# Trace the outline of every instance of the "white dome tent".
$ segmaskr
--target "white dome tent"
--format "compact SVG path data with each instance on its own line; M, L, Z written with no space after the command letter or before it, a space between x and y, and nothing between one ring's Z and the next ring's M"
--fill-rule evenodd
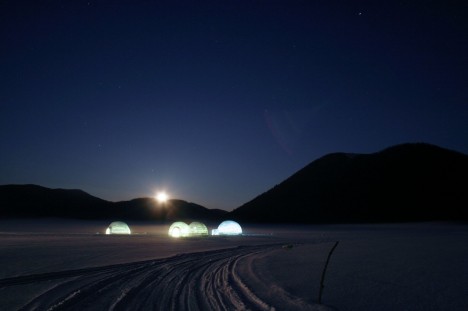
M224 221L219 225L217 229L213 229L212 231L212 235L241 235L242 233L242 229L240 225L236 222L231 220L227 220L225 221Z
M129 227L126 223L120 221L116 221L111 223L106 230L106 233L107 235L112 234L131 234L131 231Z
M168 234L172 237L178 238L179 237L185 237L189 236L190 232L189 227L186 223L178 221L179 222L174 222L170 227L168 231Z

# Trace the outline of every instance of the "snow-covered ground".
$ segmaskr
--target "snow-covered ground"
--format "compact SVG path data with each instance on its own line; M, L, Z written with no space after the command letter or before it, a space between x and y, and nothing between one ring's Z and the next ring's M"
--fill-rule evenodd
M31 221L20 220L12 221L1 220L0 226L0 310L290 310L468 310L468 225L428 223L420 224L305 226L247 226L243 228L246 235L235 237L215 237L175 239L167 236L168 226L137 223L128 223L135 234L128 236L104 236L107 223L63 220ZM321 275L329 252L336 241L340 242L331 257L325 277L322 304L318 304Z

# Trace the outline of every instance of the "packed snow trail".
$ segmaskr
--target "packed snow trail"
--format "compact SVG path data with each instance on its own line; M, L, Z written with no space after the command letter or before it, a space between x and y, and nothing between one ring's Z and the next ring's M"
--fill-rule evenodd
M0 288L2 287L41 282L56 282L54 287L44 292L22 307L21 310L205 310L273 310L274 308L257 296L244 282L236 271L237 265L242 258L259 254L280 247L279 245L261 245L259 246L245 246L227 249L179 255L171 258L153 260L91 268L48 273L11 278L0 280Z

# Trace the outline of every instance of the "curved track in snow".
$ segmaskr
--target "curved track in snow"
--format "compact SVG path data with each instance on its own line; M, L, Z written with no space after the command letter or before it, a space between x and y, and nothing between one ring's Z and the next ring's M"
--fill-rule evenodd
M42 293L25 305L21 310L180 310L271 310L272 308L252 291L241 278L237 272L237 267L239 260L278 248L280 245L261 245L259 246L244 246L235 248L179 255L169 258L91 268L48 273L17 277L0 280L0 288L2 287L41 282L54 282L55 286Z

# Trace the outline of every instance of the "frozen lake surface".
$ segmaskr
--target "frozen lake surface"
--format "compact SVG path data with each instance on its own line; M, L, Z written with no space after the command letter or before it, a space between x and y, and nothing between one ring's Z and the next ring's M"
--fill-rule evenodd
M151 225L147 223L128 223L135 234L128 236L106 236L102 234L109 223L62 220L32 221L19 220L11 221L1 220L0 225L0 310L268 310L468 310L468 225L431 223L415 224L306 226L244 226L244 236L191 238L175 239L167 236L168 225ZM331 258L326 274L322 299L323 306L318 303L321 276L328 253L337 240L339 243Z

